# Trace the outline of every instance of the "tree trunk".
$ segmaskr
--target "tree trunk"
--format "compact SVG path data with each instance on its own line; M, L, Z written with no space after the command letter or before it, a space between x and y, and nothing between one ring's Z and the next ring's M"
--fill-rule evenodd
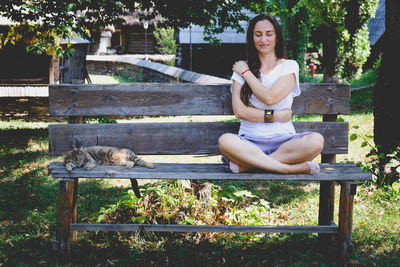
M338 34L334 26L329 26L331 27L326 26L322 26L322 31L325 35L323 41L323 55L322 59L323 79L324 83L337 83L338 81L336 69L337 61L337 44Z
M398 106L398 99L396 96L400 90L400 82L399 84L400 70L399 66L400 60L400 51L399 47L400 39L400 1L396 0L386 0L386 29L384 37L383 54L377 80L376 88L374 91L374 141L376 145L381 145L377 153L388 153L395 148L400 145L399 121L400 115L400 110ZM391 177L384 183L389 184L393 183L396 177ZM384 168L385 161L381 161L379 165L382 171Z
M88 46L87 44L76 44L72 46L75 50L69 55L62 58L62 66L60 66L60 83L81 84L85 83L85 79L87 75L86 64L86 57Z

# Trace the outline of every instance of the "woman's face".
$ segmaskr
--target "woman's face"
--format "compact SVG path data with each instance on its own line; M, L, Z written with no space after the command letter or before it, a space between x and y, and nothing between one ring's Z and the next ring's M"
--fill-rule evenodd
M260 54L276 53L275 52L276 40L276 36L275 29L273 25L270 21L266 20L261 20L256 23L254 28L253 37L255 47Z

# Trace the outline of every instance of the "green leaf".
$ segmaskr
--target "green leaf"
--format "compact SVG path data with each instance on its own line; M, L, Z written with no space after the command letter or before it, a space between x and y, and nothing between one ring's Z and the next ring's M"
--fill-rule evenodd
M97 219L97 223L99 223L104 219L105 215L104 214L100 214L102 215L99 215Z
M344 122L344 119L340 117L337 119L337 122Z
M136 217L132 217L132 219L131 219L133 223L138 223L140 224L145 222L146 218L146 216L144 215L143 215Z
M270 209L270 205L268 204L271 204L267 201L263 199L260 199L260 204L267 209Z
M252 198L257 197L250 192L251 191L245 190L241 190L233 193L236 197L245 197Z
M353 133L350 137L350 141L353 141L357 139L357 135Z
M359 129L359 126L355 125L351 127L354 129Z
M368 143L365 141L361 144L361 147L363 147L367 146Z
M180 223L182 224L193 224L194 222L194 218L192 217L186 217L186 219L185 220Z

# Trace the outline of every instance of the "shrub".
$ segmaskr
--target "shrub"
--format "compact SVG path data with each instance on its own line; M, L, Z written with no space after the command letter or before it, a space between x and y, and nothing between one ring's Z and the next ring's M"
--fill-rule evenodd
M174 38L174 30L172 27L160 28L156 27L154 33L157 45L156 48L160 54L175 54L176 52L177 46L176 42Z

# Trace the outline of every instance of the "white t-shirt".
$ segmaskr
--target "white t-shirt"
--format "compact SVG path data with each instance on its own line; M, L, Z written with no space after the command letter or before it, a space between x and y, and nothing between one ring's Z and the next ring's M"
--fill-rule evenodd
M296 77L296 84L288 96L279 102L273 105L267 105L262 103L253 93L249 99L249 103L256 108L265 110L266 109L280 110L283 109L291 109L293 98L301 94L299 83L299 66L297 62L293 60L286 60L277 66L267 75L260 75L260 77L262 84L270 88L281 77L288 74L294 73ZM241 119L240 124L239 135L243 134L257 138L258 137L270 137L283 134L294 134L295 132L292 122L275 122L271 123L255 122L246 121ZM246 81L237 73L235 71L230 79L234 80L243 85Z

